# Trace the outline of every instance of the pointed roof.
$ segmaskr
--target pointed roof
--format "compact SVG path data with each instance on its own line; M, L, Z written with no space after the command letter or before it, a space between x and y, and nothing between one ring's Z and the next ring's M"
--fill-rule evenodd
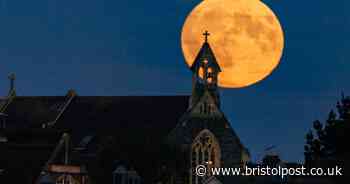
M190 69L193 71L198 67L199 68L201 64L202 59L205 58L208 60L208 66L212 67L217 68L218 71L221 72L221 69L219 65L216 60L216 58L213 51L210 46L208 42L208 38L209 34L207 30L203 35L205 36L205 38L204 42L195 59L195 60L192 65Z
M78 151L74 151L70 153L70 164L78 165L83 164L97 157L98 145L105 140L113 140L113 152L115 157L134 167L145 183L151 183L152 179L156 176L156 171L150 170L148 166L153 164L158 167L154 160L170 160L165 158L169 155L166 147L163 143L167 135L176 125L180 116L186 111L188 104L189 96L76 96L69 105L53 128L40 129L42 122L49 122L56 117L60 108L67 98L66 96L17 96L4 113L8 114L7 121L8 125L5 134L9 141L5 144L0 144L0 165L5 167L4 169L8 170L9 175L22 176L16 172L18 167L24 173L33 173L34 177L41 171L42 167L49 158L58 142L63 132L68 132L71 136L71 145L73 149L82 142L89 142L86 146L86 150ZM98 174L103 172L100 167L93 170L89 169L89 173L96 173L96 181L102 181L108 180ZM61 151L54 163L59 165L62 154ZM31 160L32 164L24 169L22 169L27 160ZM16 177L12 183L20 183L22 177ZM94 136L90 143L87 139L83 140L87 136ZM1 163L11 163L10 167ZM27 127L34 127L32 130Z

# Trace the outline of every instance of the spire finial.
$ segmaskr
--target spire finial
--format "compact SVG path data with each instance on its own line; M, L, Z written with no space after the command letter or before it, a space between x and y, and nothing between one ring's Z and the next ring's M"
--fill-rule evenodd
M14 90L14 82L16 78L14 73L13 73L9 75L8 78L10 81L10 91Z
M203 34L205 38L205 42L209 41L208 40L208 36L210 36L210 33L206 30Z

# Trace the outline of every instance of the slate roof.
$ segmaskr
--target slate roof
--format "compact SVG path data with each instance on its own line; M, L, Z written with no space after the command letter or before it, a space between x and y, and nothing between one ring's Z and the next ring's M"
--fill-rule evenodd
M6 120L8 129L9 141L8 146L14 142L23 146L29 142L29 147L36 145L52 145L45 147L45 157L43 151L41 151L40 165L44 165L43 161L49 158L50 151L58 141L62 132L69 132L72 138L73 147L78 147L85 141L87 136L93 136L88 142L94 142L93 148L96 153L98 148L95 144L100 144L108 136L113 137L111 155L116 159L125 160L131 165L140 173L141 177L147 178L155 175L155 171L151 171L148 166L157 164L158 160L162 155L162 145L165 138L176 125L180 117L187 110L189 96L82 96L76 96L52 129L41 129L41 124L53 121L68 98L64 96L38 96L34 97L26 96L19 96L14 99L5 112L8 116ZM52 131L53 138L47 141L48 143L42 141L46 131ZM20 137L17 129L23 130ZM17 153L17 158L10 158L9 162L13 159L17 159L19 155ZM111 171L106 177L110 178ZM36 133L32 133L36 130L40 130Z
M4 133L8 139L8 142L4 142L0 143L0 167L5 170L1 176L0 174L0 183L33 183L48 159L50 155L53 151L56 145L59 140L61 133L57 131L53 130L35 129L37 130L21 129L14 129L10 130L6 130Z
M71 130L76 130L82 133L93 133L100 130L108 131L113 129L112 133L115 129L132 131L139 129L143 132L150 131L159 131L165 134L173 128L174 128L180 116L186 111L188 104L188 96L106 96L102 97L98 96L76 96L73 100L55 126L57 128L63 128ZM42 123L46 123L55 119L61 106L66 100L66 96L43 96L29 97L16 97L6 110L8 127L40 127Z

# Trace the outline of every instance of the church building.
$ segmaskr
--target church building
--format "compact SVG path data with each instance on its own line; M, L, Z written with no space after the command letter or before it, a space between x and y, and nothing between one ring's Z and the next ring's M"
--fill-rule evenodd
M250 159L249 153L242 143L221 109L220 93L217 80L221 70L208 40L209 33L205 31L203 43L190 69L192 73L192 94L188 96L80 96L73 90L69 90L66 96L17 96L14 85L14 76L10 76L11 84L8 96L0 100L0 183L7 181L14 183L71 183L88 184L92 183L119 184L193 184L218 183L220 179L209 175L202 177L197 176L194 171L197 165L203 165L209 169L213 167L243 167Z

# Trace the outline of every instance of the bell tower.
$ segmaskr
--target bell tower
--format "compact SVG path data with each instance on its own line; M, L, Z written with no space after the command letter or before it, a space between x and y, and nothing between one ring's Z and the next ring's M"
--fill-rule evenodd
M214 99L218 108L220 105L219 95L218 88L218 76L221 71L221 69L216 60L214 53L209 44L208 39L210 35L208 31L203 32L204 42L195 59L191 67L190 68L193 74L192 81L192 86L193 86L191 99L190 106L191 107L198 102L202 95L207 91L209 92Z

